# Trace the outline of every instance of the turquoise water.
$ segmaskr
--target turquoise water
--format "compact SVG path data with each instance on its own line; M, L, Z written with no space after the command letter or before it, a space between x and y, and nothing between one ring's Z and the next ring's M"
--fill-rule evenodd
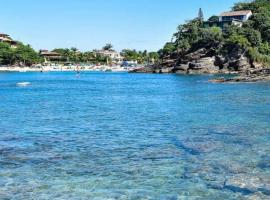
M0 73L0 199L92 199L96 200L107 199L151 199L155 200L198 199L270 199L270 83L236 84L214 84L206 82L211 76L197 76L109 73L84 73L79 77L71 73ZM16 82L32 82L28 87L17 87Z

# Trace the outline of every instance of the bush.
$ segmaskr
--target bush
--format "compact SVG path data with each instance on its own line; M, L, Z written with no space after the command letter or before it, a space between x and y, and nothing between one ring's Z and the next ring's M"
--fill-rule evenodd
M248 51L248 57L253 61L257 62L262 63L267 66L270 66L270 56L266 55L260 53L257 48L249 48Z
M205 43L214 43L221 42L223 40L223 36L222 31L219 27L213 27L209 28L206 28L208 29L204 28L200 30L201 34L200 38L201 36L200 42Z
M13 54L12 50L9 44L2 42L0 42L0 65L7 65L12 63L12 59L14 55Z
M259 48L259 52L262 54L264 54L270 56L270 46L268 42L264 42L266 43L262 43Z
M251 44L248 40L247 38L242 35L234 34L232 34L226 41L226 42L228 45L237 46L241 48L247 48L251 46Z
M258 47L260 46L262 42L261 33L258 31L251 28L243 28L243 34L247 39L253 47Z

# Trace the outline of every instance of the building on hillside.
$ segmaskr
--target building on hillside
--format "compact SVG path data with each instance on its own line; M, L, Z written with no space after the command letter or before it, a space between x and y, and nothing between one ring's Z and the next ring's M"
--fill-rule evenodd
M228 21L232 21L236 20L237 21L244 22L248 20L252 15L252 11L250 10L242 10L240 11L225 12L221 14L220 13L219 20L221 22Z
M216 27L220 27L222 30L226 30L227 27L231 25L235 25L241 27L242 27L243 23L244 22L248 20L252 15L252 11L248 10L241 10L243 11L239 11L225 12L219 15L219 21L208 21L204 22L204 28Z
M12 39L9 35L4 33L0 33L0 42L4 42L10 44L12 48L16 48L17 46L17 42Z
M60 54L56 52L51 52L47 50L40 50L40 56L44 58L45 62L45 63L55 61L61 61L62 59L62 58L61 54Z
M99 50L95 51L96 55L98 55L109 58L111 59L113 63L118 64L122 63L123 61L123 56L122 58L121 54L114 50Z

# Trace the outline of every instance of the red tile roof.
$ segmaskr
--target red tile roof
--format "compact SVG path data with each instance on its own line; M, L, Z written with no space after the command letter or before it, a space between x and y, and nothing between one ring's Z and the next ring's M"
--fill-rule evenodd
M246 15L252 13L252 11L250 10L243 10L239 11L235 11L229 12L225 12L221 14L219 15L223 17L230 16L237 16Z

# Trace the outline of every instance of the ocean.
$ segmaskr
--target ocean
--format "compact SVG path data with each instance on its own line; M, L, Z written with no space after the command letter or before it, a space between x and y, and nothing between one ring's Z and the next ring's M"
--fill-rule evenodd
M95 200L114 199L174 200L179 199L270 199L270 83L249 83L219 84L209 83L208 80L215 77L206 75L177 75L82 72L79 77L73 72L54 72L50 73L0 73L0 199L91 199ZM28 84L17 84L28 81Z

